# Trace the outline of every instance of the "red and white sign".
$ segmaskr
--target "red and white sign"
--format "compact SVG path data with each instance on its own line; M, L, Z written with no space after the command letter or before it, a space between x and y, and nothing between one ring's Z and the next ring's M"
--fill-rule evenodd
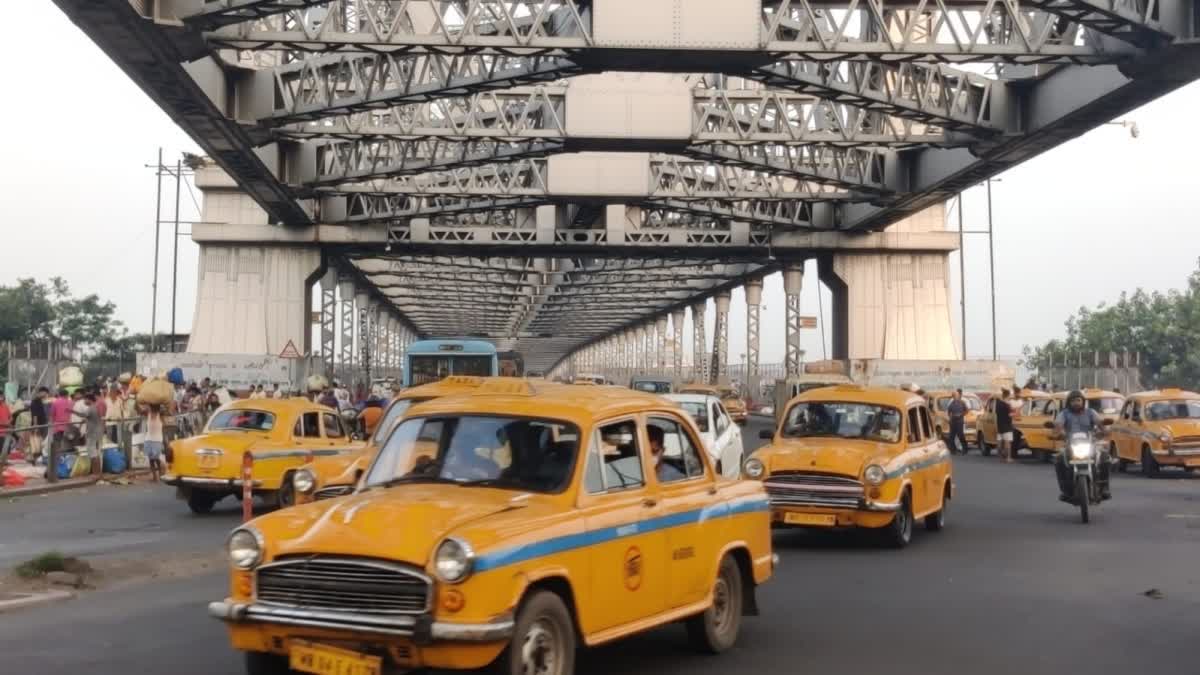
M293 340L288 340L287 344L279 355L280 358L293 359L301 358L302 356L294 344Z

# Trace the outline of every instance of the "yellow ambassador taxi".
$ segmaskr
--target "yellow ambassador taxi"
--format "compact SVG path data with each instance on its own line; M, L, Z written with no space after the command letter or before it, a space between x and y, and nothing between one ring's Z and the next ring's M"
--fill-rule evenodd
M1148 477L1155 477L1163 466L1179 467L1191 472L1200 467L1200 394L1175 388L1165 388L1161 390L1141 392L1132 395L1125 401L1118 420L1109 428L1112 456L1118 463L1118 471L1126 471L1130 464L1139 462L1143 474Z
M230 402L215 412L200 435L172 442L166 455L167 471L162 477L162 482L176 487L179 495L194 513L209 513L218 501L232 494L241 500L243 454L249 452L253 459L253 493L284 507L294 503L292 473L311 458L354 454L363 446L352 438L336 411L302 397L283 399L241 399Z
M370 675L415 668L476 669L493 663L503 673L572 674L577 643L597 645L670 622L685 620L691 640L701 649L719 653L735 644L743 615L756 613L755 591L774 571L767 497L761 482L719 478L708 460L697 429L684 411L662 397L609 387L582 387L496 378L468 393L414 405L389 435L355 495L307 504L262 516L233 531L227 543L232 569L229 598L209 605L210 614L227 622L233 647L245 652L250 675L288 672Z
M937 531L944 527L949 500L954 496L950 452L936 430L925 399L915 393L889 388L844 385L808 390L790 401L777 431L764 430L761 435L773 442L757 451L743 464L746 476L764 481L769 496L774 524L815 528L870 528L879 531L887 543L900 548L910 543L915 519L923 517L926 530Z
M292 476L296 503L306 503L315 500L334 498L352 493L363 474L374 458L390 431L412 405L444 396L468 392L476 388L488 378L473 376L450 376L442 380L405 389L389 404L371 436L359 451L315 459L312 463L296 471Z

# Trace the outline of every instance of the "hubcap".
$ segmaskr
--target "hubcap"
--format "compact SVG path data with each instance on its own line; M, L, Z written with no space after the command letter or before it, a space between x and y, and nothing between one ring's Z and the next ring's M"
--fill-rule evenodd
M554 626L547 619L539 619L531 626L524 639L521 649L523 675L557 675L561 660L561 645Z
M718 577L714 590L714 596L712 610L712 615L714 627L717 632L724 632L730 617L730 601L728 585L724 577Z

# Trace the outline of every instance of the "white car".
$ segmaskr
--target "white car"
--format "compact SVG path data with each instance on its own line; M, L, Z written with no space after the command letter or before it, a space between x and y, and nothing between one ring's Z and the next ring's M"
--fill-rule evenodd
M703 394L670 394L663 396L680 404L695 421L701 432L706 449L718 471L725 477L736 478L740 477L743 455L743 449L741 431L738 425L734 423L717 396Z

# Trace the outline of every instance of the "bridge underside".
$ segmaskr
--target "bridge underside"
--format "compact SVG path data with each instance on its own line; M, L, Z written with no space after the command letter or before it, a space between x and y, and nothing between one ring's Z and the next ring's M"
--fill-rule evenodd
M951 195L1200 77L1197 0L832 1L748 0L55 0L58 5L203 148L220 170L207 192L205 221L216 223L201 234L207 246L302 244L321 248L323 307L352 299L355 312L384 308L383 328L420 335L481 334L556 364L569 354L590 358L614 337L648 329L661 342L666 318L711 297L721 306L727 290L814 257L876 255L869 272L826 263L847 299L841 351L869 355L945 353L940 292L917 292L909 299L855 291L850 285L909 276L888 258L923 272L904 288L944 286L946 243L925 216ZM884 338L909 320L888 318L882 332L861 327L896 313L895 301L915 316L935 312L935 349ZM321 353L335 352L331 324L323 327ZM213 288L210 317L217 321L223 291ZM788 325L789 368L792 362L795 327ZM234 230L261 226L255 239Z

